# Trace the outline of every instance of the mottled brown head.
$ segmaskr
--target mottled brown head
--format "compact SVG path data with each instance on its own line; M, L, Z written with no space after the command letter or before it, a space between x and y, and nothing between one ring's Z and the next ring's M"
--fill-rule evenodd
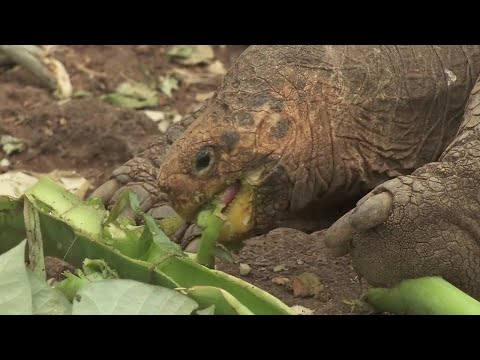
M172 146L165 158L159 173L160 188L170 196L171 204L181 216L190 220L217 195L223 196L229 204L226 209L227 219L233 224L235 236L229 240L242 239L254 230L264 231L273 227L277 221L291 210L298 210L310 200L317 188L311 189L311 193L305 193L305 186L299 188L298 183L308 184L310 174L316 171L303 171L310 165L315 165L311 159L304 159L304 153L310 156L313 150L311 127L305 119L308 115L308 107L299 105L308 86L305 80L291 74L295 69L284 65L281 71L275 69L276 50L251 48L240 58L229 72L214 97L210 100L202 114ZM295 79L296 85L285 80L285 76ZM303 160L310 162L308 166L300 164Z

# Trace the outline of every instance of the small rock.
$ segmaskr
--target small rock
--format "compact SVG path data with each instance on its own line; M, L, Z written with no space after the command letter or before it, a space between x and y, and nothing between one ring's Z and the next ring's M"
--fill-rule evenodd
M45 259L45 264L46 274L48 279L52 278L56 280L62 280L64 277L62 272L69 271L73 274L76 268L72 265L58 258L46 256Z
M172 123L177 123L181 121L183 117L183 116L179 114L174 114L172 119Z
M197 93L195 97L195 101L200 102L202 102L210 98L214 95L215 92L211 91L213 92L199 93Z
M147 110L143 112L143 113L153 121L156 122L158 122L165 119L165 113L161 111L155 111Z
M159 131L163 133L165 133L167 131L170 124L171 123L167 120L163 120L159 122L158 127Z
M304 261L300 259L298 259L297 262L298 265L303 265L304 263Z
M4 159L0 160L0 167L4 167L5 168L9 166L10 166L10 161L6 158L2 158Z
M284 286L289 284L290 280L289 278L285 277L274 277L273 279L272 277L272 282L275 284Z
M213 74L221 75L225 75L227 72L222 62L218 60L216 60L208 66L208 71Z
M248 275L251 271L251 267L248 264L244 263L240 263L239 267L240 275L244 276Z
M286 266L285 264L281 264L279 265L278 265L273 268L273 272L277 273L278 272L286 270Z
M185 252L196 253L197 253L200 243L200 238L195 238L197 239L192 240L185 249Z
M293 292L293 297L310 297L314 296L316 297L324 291L324 287L317 275L309 272L305 272L299 276L294 277L292 280L291 288Z

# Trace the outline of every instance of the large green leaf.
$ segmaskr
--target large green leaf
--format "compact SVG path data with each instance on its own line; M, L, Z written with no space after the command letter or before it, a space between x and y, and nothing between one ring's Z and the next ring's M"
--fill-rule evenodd
M72 313L72 305L64 295L57 289L51 287L37 275L29 271L28 276L30 282L32 298L33 310L33 315L67 315Z
M115 315L189 315L198 308L197 303L193 300L177 291L152 285L146 284L131 280L120 280L105 280L97 282L93 282L81 288L77 295L73 305L73 315Z
M22 241L20 244L0 256L0 314L4 315L9 314L24 315L28 315L32 314L32 299L30 285L25 264L25 249L26 241Z

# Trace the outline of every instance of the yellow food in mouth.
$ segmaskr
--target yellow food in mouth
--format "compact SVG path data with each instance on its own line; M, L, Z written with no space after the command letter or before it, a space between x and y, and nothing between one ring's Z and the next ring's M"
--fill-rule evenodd
M205 229L210 229L211 225L219 222L212 220L212 216L221 219L222 227L216 230L216 241L227 243L233 243L242 240L242 235L250 231L253 227L253 208L254 192L250 185L237 181L230 185L221 192L217 193L197 215L196 220L197 225Z
M253 226L253 190L248 184L242 183L240 190L229 204L222 211L222 215L224 216L225 224L220 232L219 239L220 242L226 242L235 241L239 234L243 234L251 230Z

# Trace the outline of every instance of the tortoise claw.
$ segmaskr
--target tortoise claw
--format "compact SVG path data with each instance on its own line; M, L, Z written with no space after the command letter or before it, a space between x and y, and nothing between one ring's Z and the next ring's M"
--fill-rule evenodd
M345 214L332 225L327 231L325 235L325 245L333 256L343 256L349 253L353 236L355 232L365 231L375 227L383 223L388 217L393 205L393 196L388 191L373 195L369 194L359 201L357 207Z
M99 187L88 197L89 199L96 198L100 198L104 204L108 204L114 195L119 189L122 185L115 179L110 179Z
M326 231L324 239L326 247L333 256L343 256L349 253L350 243L353 237L353 228L350 223L350 216L354 210L351 210L339 219Z

